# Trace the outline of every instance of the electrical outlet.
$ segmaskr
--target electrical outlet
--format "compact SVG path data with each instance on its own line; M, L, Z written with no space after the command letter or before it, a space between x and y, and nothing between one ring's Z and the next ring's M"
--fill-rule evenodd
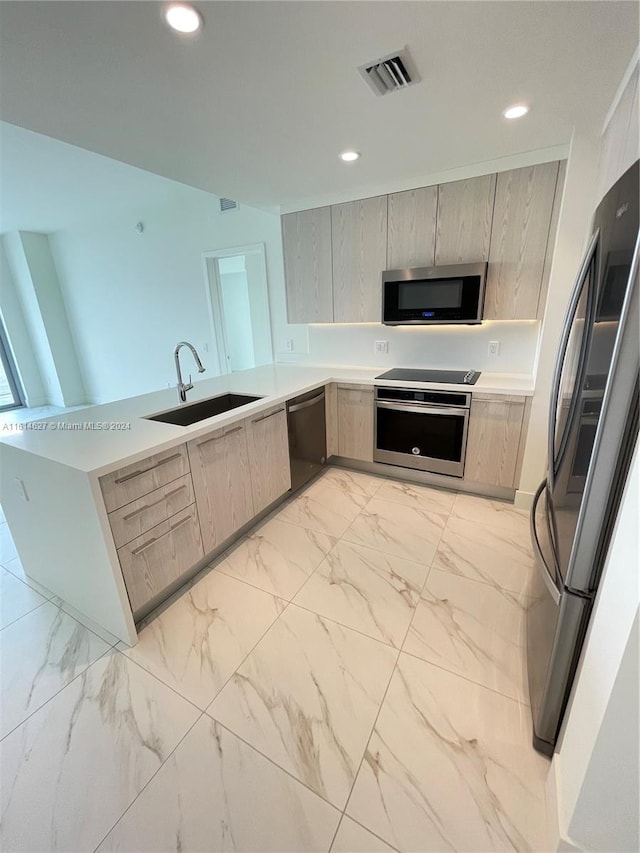
M388 341L384 340L379 341L374 341L374 353L380 353L384 354L388 353Z
M294 343L293 339L289 338L287 339L286 340L286 351L291 352L294 350Z
M488 347L488 354L491 356L498 356L500 353L500 341L490 341Z

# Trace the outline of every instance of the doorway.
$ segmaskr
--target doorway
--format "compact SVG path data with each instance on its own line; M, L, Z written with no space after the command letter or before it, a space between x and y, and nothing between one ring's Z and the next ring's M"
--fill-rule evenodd
M203 255L207 293L211 319L221 373L229 373L248 369L273 362L273 354L264 244L208 252Z

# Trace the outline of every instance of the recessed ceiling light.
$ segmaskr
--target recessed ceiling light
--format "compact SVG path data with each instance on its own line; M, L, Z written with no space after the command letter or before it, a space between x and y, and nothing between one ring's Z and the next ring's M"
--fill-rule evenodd
M530 107L523 105L515 105L505 110L503 114L505 118L510 119L515 119L523 116L528 113Z
M352 162L360 158L360 154L355 151L343 151L339 156L342 161L347 162Z
M200 14L193 6L183 3L173 3L166 7L164 11L164 17L167 25L176 31L181 33L190 34L195 32L201 28L202 24L202 18Z

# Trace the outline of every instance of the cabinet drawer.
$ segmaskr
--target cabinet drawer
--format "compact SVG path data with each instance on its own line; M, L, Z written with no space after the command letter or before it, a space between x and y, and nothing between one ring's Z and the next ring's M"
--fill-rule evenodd
M183 444L113 472L99 479L107 512L111 512L188 473L190 469L186 445Z
M194 502L193 488L190 474L187 474L123 507L108 515L115 544L119 548L177 513Z
M145 533L118 550L119 559L134 615L146 604L165 590L182 575L202 559L204 555L198 518L195 503Z

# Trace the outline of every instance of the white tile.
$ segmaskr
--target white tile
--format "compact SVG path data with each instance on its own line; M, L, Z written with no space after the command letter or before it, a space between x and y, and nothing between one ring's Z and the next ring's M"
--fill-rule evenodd
M397 655L394 649L297 607L291 604L234 675L209 708L208 713L329 801L341 809L347 798Z
M525 642L526 601L507 591L500 591L489 585L432 569L411 625L403 650L519 701L528 703Z
M401 654L347 807L347 813L398 849L424 852L450 850L481 851L547 850L544 784L549 764L531 747L531 725L529 708L420 660Z
M500 528L506 528L523 535L529 542L529 513L523 510L517 509L510 502L474 496L466 494L457 494L452 509L453 516L483 524L491 529Z
M332 846L331 853L393 853L393 849L384 842L362 827L350 818L344 815Z
M446 515L421 507L409 506L381 500L375 496L347 529L343 537L347 541L415 561L430 564L446 522Z
M47 601L47 599L21 581L5 569L0 567L0 628L3 628Z
M2 677L0 681L0 738L4 736L27 718L94 661L108 650L109 646L50 602L47 602L4 629L1 636L0 653L2 664Z
M370 498L376 494L381 485L385 482L382 478L371 476L365 473L337 467L329 467L318 482L338 488L344 491L363 495Z
M294 599L294 603L362 632L374 638L399 648L402 643L429 569L426 565L346 542L341 540L328 555Z
M57 603L61 610L69 615L78 622L98 636L106 643L110 646L114 646L120 643L119 639L89 617L66 602L62 601L59 597L55 596L52 600L53 603Z
M3 849L14 851L68 851L93 850L165 760L198 717L197 709L117 652L113 650L97 661L3 740L0 746L2 766L2 826L0 837Z
M368 497L356 492L352 492L324 484L322 479L310 487L300 496L287 505L276 517L280 520L295 524L339 538L368 501Z
M55 597L53 592L32 578L26 575L19 556L5 562L3 566L6 570L47 599L50 600Z
M8 524L4 523L0 525L0 563L4 564L18 556L17 550L10 532Z
M198 851L236 851L240 853L316 853L326 853L340 816L338 811L208 717L202 717L132 806L99 847L99 851L162 853L169 850Z
M206 707L281 611L282 602L270 595L228 576L212 571L177 600L143 629L135 646L128 648L122 644L122 652L203 710Z
M291 599L335 544L337 540L319 532L283 522L276 518L268 521L228 552L225 559L216 565L216 570L237 578L287 600Z
M485 523L452 516L448 520L432 564L433 568L477 580L494 586L500 591L506 589L518 593L525 591L529 586L534 564L528 532L524 533L511 526L490 526Z
M449 515L457 493L411 483L389 480L382 485L376 495L379 499L432 510L439 513Z

